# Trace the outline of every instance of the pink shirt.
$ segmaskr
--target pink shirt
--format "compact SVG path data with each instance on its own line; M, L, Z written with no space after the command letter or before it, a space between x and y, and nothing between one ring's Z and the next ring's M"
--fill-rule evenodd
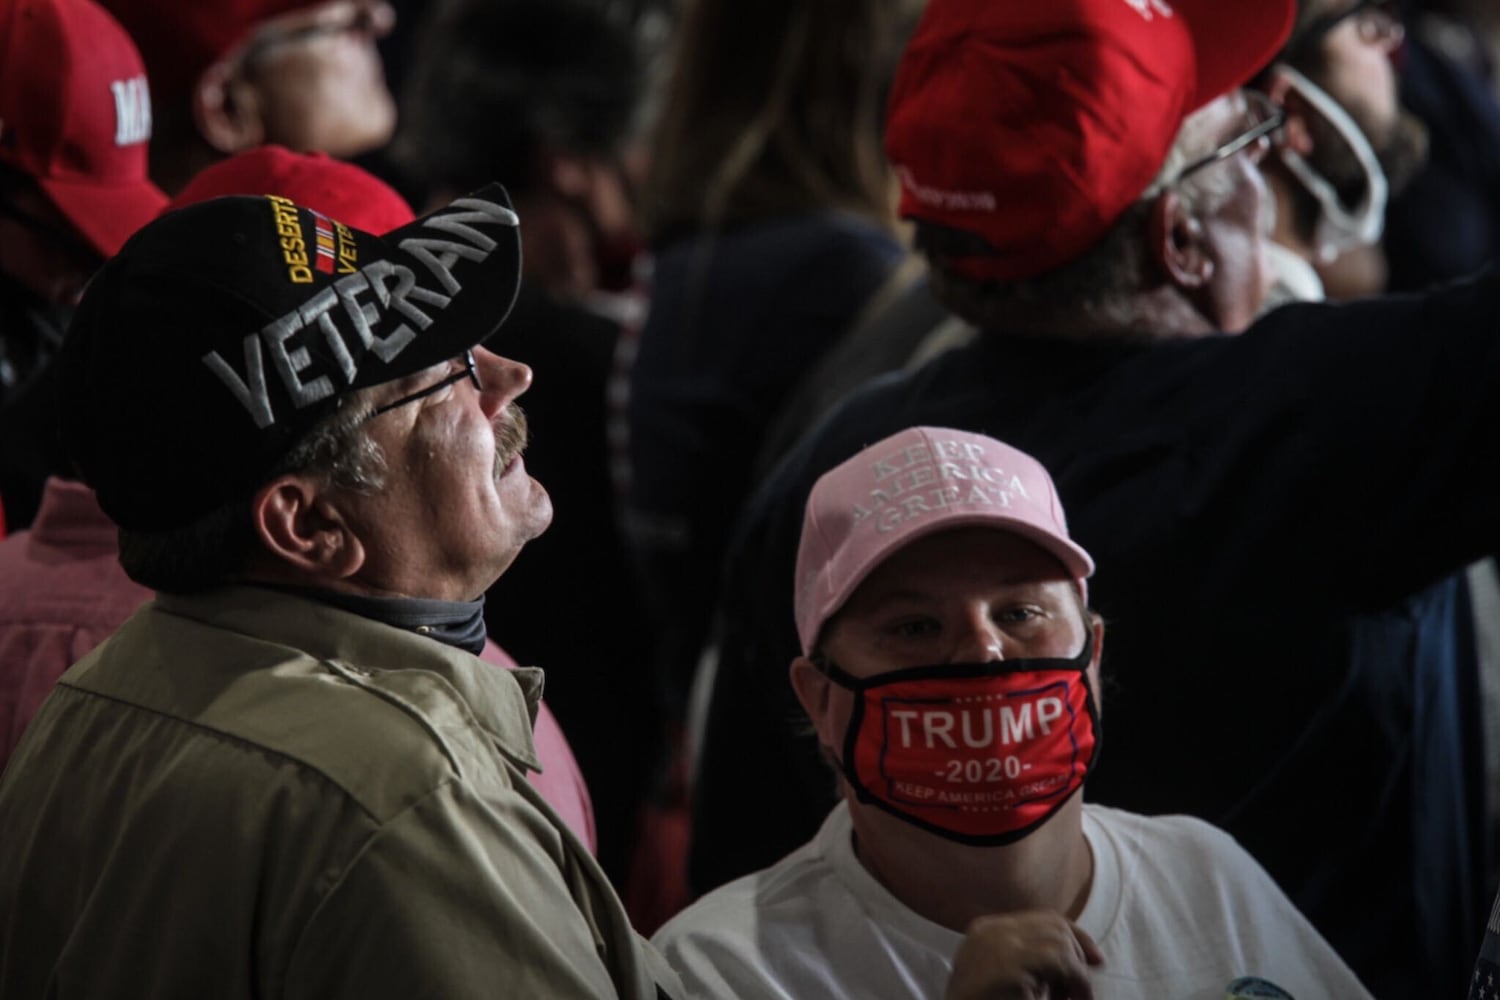
M116 529L100 509L91 490L79 483L53 478L47 481L38 514L31 528L17 532L0 541L0 766L7 760L22 732L62 672L96 646L153 594L127 577L118 562Z
M542 763L543 771L528 773L528 779L587 848L591 854L597 854L596 834L590 795L585 780L559 724L544 702L539 704L533 728L533 740L538 760ZM517 666L516 662L490 638L480 657L488 662L510 668Z
M80 483L54 478L47 481L37 517L31 528L0 539L0 769L5 765L24 728L63 672L122 624L153 592L129 580L118 561L117 529L100 508L92 491ZM562 730L544 703L538 709L533 738L544 772L529 774L529 780L593 854L598 849L588 789ZM489 640L481 658L509 668L517 665L498 645Z

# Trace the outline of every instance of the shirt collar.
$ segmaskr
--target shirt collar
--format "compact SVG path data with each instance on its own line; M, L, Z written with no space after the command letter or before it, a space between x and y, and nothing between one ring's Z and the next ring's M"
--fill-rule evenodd
M32 540L61 548L84 549L107 551L118 546L118 529L102 510L93 491L82 483L50 476L46 481L40 506L31 528Z

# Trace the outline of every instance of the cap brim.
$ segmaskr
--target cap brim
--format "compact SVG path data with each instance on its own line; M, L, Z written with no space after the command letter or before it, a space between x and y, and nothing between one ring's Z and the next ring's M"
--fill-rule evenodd
M434 317L433 321L388 365L363 364L352 386L358 389L388 382L450 359L486 341L499 329L509 314L518 295L521 279L521 242L519 224L503 185L492 184L377 238L387 246L386 261L407 267L422 277L424 284L433 282L429 266L412 255L416 248L446 238L439 226L461 224L464 211L505 212L512 223L498 226L490 224L474 235L495 241L479 261L456 257L449 261L448 270L460 289Z
M1247 2L1228 2L1224 0L1173 0L1173 7L1185 20L1198 57L1197 86L1190 110L1195 110L1249 81L1280 51L1291 32L1296 16L1296 0L1251 0Z
M956 529L977 527L1008 532L1021 536L1055 557L1073 580L1084 581L1093 574L1095 568L1092 558L1084 549L1071 541L1050 533L1027 521L992 512L976 512L972 514L954 515L917 524L876 551L849 573L839 591L831 594L822 602L827 611L822 615L817 627L818 632L834 614L845 605L862 583L881 565L907 546L928 536ZM816 644L817 635L802 636L805 654Z
M170 199L150 181L134 181L122 184L110 184L94 181L86 182L38 177L37 183L88 244L106 259L115 255L130 236L161 213Z

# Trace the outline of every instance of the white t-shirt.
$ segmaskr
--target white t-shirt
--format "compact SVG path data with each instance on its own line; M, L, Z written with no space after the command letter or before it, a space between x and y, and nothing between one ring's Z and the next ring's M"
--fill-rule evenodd
M1199 820L1185 816L1147 817L1087 804L1082 824L1094 858L1094 874L1088 902L1076 922L1097 941L1107 963L1091 971L1096 1000L1222 1000L1232 979L1253 975L1276 984L1297 1000L1358 1000L1370 994L1263 870L1229 835ZM708 893L665 925L652 940L681 976L690 996L736 998L941 998L962 935L927 920L902 904L863 867L853 852L848 809L840 803L814 839L773 866Z

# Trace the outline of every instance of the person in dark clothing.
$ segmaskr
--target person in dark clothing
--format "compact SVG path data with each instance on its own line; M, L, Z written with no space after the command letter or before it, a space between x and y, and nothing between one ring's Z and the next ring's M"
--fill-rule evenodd
M1416 175L1408 189L1393 197L1388 211L1385 247L1390 269L1388 286L1393 290L1418 290L1471 274L1490 263L1500 242L1500 103L1480 25L1466 19L1481 15L1494 19L1488 4L1415 4L1401 67L1401 99L1424 122L1430 137L1430 153L1423 170Z
M931 295L924 261L912 255L893 272L876 298L865 307L856 323L834 344L802 379L796 390L784 401L766 430L752 474L758 482L793 445L850 392L873 377L914 364L934 342L960 341L971 331Z
M801 507L817 475L899 427L933 423L998 436L1038 457L1054 475L1078 540L1100 561L1092 598L1112 628L1109 731L1092 799L1143 813L1188 812L1228 829L1270 872L1378 997L1452 995L1473 958L1488 839L1480 782L1475 663L1467 590L1454 573L1494 548L1500 476L1483 460L1500 412L1500 346L1492 329L1500 282L1495 274L1431 297L1285 307L1252 322L1266 289L1267 192L1256 163L1280 120L1237 86L1255 67L1245 40L1291 18L1292 4L1173 4L1169 19L1154 5L1080 2L1034 23L957 0L935 0L904 58L888 115L887 142L939 298L982 332L915 373L885 377L854 396L794 450L752 500L738 531L721 601L720 663L699 766L692 875L699 890L770 861L814 829L833 792L810 741L790 737L783 665L796 653L790 587ZM1114 63L1079 41L1022 44L1056 20L1105 25L1111 42L1153 55ZM1018 89L1038 92L1087 64L1100 78L1063 89L1002 127L996 116ZM892 479L891 506L941 503L929 484ZM1094 134L1047 130L1062 118L1099 123ZM1083 162L1075 138L1096 144Z
M893 224L891 176L879 152L880 111L899 49L915 20L912 3L853 0L809 4L794 0L744 4L730 0L702 0L687 7L676 38L643 205L653 258L650 308L628 378L626 527L660 636L654 661L672 713L683 713L711 616L713 599L734 515L753 486L753 463L777 412L870 304L908 253Z

